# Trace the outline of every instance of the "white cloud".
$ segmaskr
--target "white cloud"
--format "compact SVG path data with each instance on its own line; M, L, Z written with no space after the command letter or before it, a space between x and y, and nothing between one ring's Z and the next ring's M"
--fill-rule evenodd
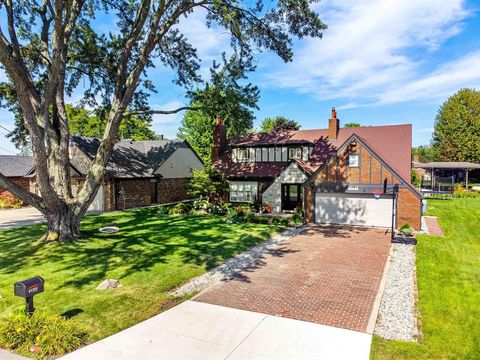
M230 42L230 35L224 29L220 28L213 23L211 27L207 27L206 22L206 10L202 9L197 9L186 18L181 19L178 27L194 48L196 48L198 56L202 60L200 74L205 79L209 79L209 69L213 60L220 60L222 52L231 53Z
M439 100L444 99L451 95L455 91L463 87L469 87L480 88L480 51L476 51L468 54L457 60L448 63L442 66L437 70L417 80L410 81L395 89L392 89L380 97L379 103L391 103L400 101L419 100Z
M228 48L230 36L227 32L217 27L218 26L207 27L206 22L206 11L202 9L198 9L187 17L189 18L182 18L178 26L181 31L189 41L197 50L199 57L204 60L209 60L218 59L222 51Z
M293 63L277 67L267 75L269 85L275 87L294 88L301 92L313 94L322 100L335 99L346 100L345 108L357 107L361 103L396 102L410 100L408 87L428 97L435 94L435 89L424 91L419 90L428 83L442 87L447 80L442 78L441 73L432 73L431 78L423 84L419 76L420 68L425 65L422 59L418 59L418 53L432 53L445 41L462 30L462 22L468 15L464 0L367 0L363 1L343 0L328 0L318 4L317 9L321 17L329 26L322 39L310 39L300 42L295 50L295 57ZM461 60L450 65L459 71L449 77L449 81L460 83L464 75L456 65L466 68ZM447 66L439 70L449 71ZM464 59L466 63L472 59Z

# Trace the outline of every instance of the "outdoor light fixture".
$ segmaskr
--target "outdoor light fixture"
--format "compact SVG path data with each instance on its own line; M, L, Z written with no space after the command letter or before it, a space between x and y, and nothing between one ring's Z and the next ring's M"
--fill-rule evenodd
M350 144L351 146L355 147L357 144L356 140L354 139L353 139Z
M34 313L35 309L33 303L33 296L40 293L44 293L44 280L42 277L38 276L21 281L14 283L14 295L21 297L26 299L26 314L30 315L30 316Z

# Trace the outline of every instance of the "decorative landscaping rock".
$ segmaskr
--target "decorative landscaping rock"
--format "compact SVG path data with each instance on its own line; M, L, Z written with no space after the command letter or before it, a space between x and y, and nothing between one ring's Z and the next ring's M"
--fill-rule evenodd
M202 275L192 279L187 283L171 292L170 295L176 297L188 295L205 289L223 280L231 279L235 275L244 269L250 267L259 258L265 253L275 248L276 245L300 233L304 229L303 228L291 228L281 233L276 235L245 252L238 255L230 259L223 264L209 271Z
M374 333L386 339L410 341L416 341L419 334L417 326L415 299L416 290L415 271L416 262L415 247L409 244L394 243L388 272L384 292L381 303Z
M119 281L114 279L106 279L95 288L98 290L104 290L116 288L120 286L121 286Z

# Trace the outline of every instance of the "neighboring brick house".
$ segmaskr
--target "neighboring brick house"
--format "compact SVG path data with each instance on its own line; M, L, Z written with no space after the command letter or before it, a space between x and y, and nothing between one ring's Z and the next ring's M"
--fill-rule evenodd
M186 140L167 140L143 141L123 140L116 143L105 172L104 179L96 198L92 204L91 209L99 211L111 211L167 203L189 199L187 192L188 182L192 175L192 169L204 169L203 162ZM74 194L82 185L86 174L100 144L99 139L73 136L70 145L70 155L72 168L73 188Z
M7 177L11 181L15 184L23 188L28 191L30 190L30 182L32 178L34 170L33 160L32 156L4 155L0 155L0 173ZM9 191L1 187L0 188L0 193L7 191Z
M421 194L410 184L412 125L375 126L352 128L341 128L334 108L328 129L289 131L273 133L254 133L227 142L225 127L221 119L217 119L214 129L213 162L215 167L226 174L231 183L230 202L259 202L271 204L275 212L290 211L298 207L303 207L308 222L331 223L387 227L391 225L394 210L397 227L408 222L417 230L421 225ZM393 209L393 185L399 185L397 207Z

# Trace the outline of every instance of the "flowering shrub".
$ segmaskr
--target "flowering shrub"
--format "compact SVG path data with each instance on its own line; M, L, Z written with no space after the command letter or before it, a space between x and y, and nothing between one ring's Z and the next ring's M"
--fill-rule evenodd
M228 213L228 209L224 206L216 204L215 204L211 206L210 211L211 214L221 216L225 215Z
M212 206L212 205L208 200L204 199L200 199L193 202L193 209L196 210L201 210L207 212L209 211Z
M18 198L13 195L8 191L4 191L0 193L0 208L5 209L20 208L24 205L22 201Z
M244 217L251 212L251 211L250 207L246 206L237 206L235 209L237 215L243 217Z
M263 204L263 212L266 213L272 213L273 209L273 207L267 203Z

